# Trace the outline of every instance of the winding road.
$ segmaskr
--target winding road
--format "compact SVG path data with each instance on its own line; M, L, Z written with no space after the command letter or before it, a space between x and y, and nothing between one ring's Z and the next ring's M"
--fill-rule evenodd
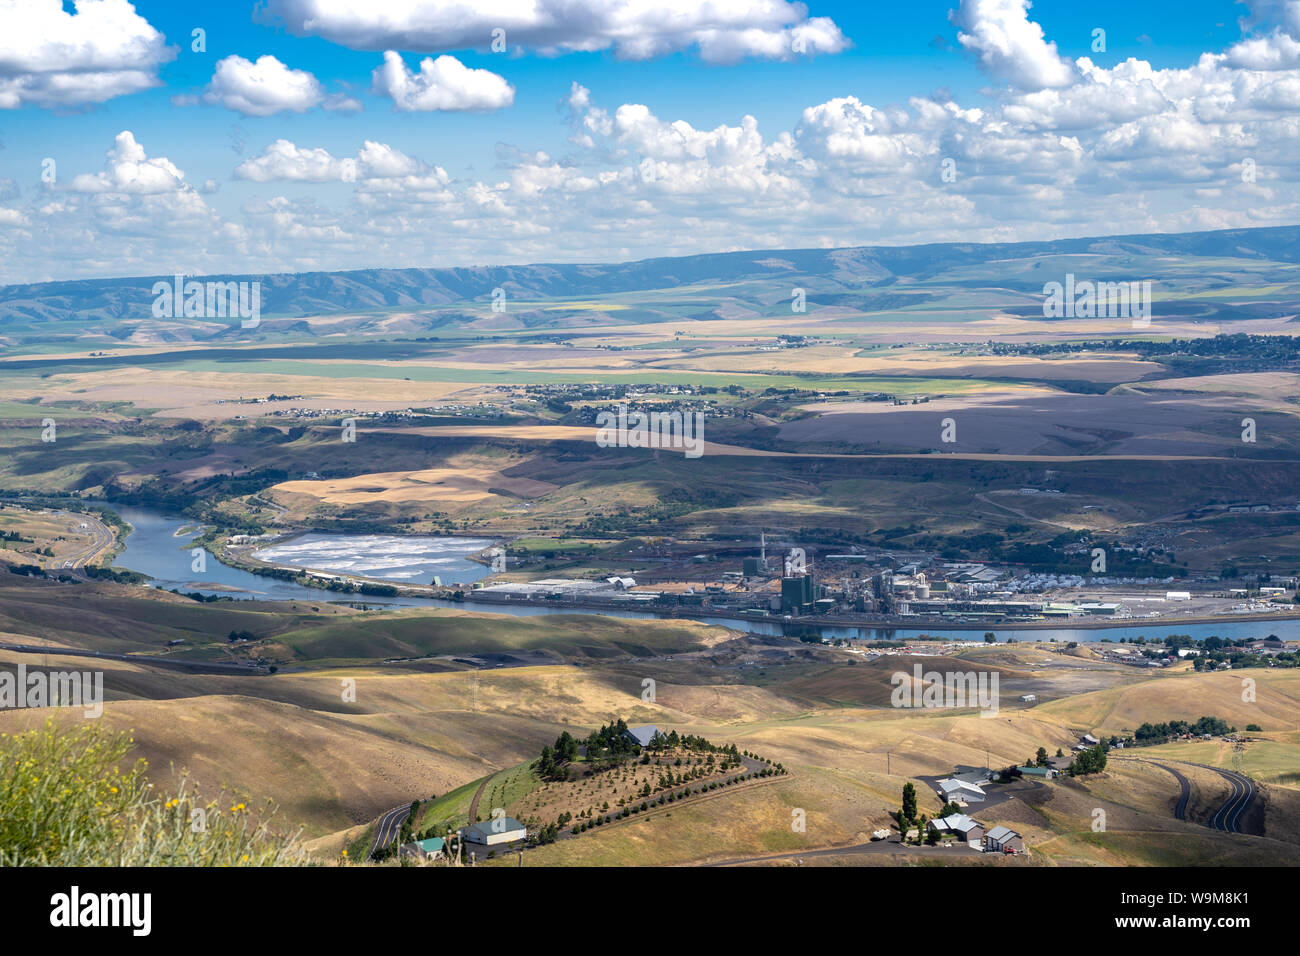
M410 811L411 804L409 803L386 811L379 819L376 828L375 838L369 855L373 858L379 850L385 848L398 837L402 823Z
M1211 766L1195 764L1204 769L1212 770L1228 781L1233 791L1228 799L1213 815L1208 824L1212 828L1232 833L1242 833L1240 822L1258 793L1258 787L1250 778L1237 772Z
M1252 779L1241 773L1209 765L1187 762L1183 764L1214 772L1229 783L1231 792L1227 799L1212 815L1205 825L1213 829L1231 833L1246 833L1241 828L1241 822L1259 793L1258 787ZM1190 797L1190 781L1181 772L1168 764L1142 758L1122 758L1142 761L1165 770L1173 775L1180 784L1180 795L1174 810L1175 819L1187 820L1186 812Z
M1176 778L1180 786L1180 796L1175 806L1174 813L1176 819L1186 821L1186 811L1190 798L1191 789L1190 780L1179 771L1168 765L1151 761L1153 765L1164 769Z

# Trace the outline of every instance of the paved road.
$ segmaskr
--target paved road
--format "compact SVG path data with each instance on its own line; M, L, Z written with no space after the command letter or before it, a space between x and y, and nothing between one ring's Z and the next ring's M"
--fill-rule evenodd
M83 567L93 561L100 552L114 543L114 532L95 515L62 511L58 514L75 522L74 527L85 522L91 535L92 540L90 545L74 553L64 560L61 567L65 569L75 569Z
M1231 792L1227 799L1214 813L1206 824L1210 828L1232 833L1244 833L1240 826L1243 818L1258 794L1258 787L1250 778L1240 773L1213 766L1189 762L1181 762L1188 766L1193 766L1216 773L1229 783ZM1168 771L1178 779L1180 786L1180 796L1175 808L1175 818L1186 821L1186 810L1190 795L1190 783L1184 775L1174 768L1165 764L1143 758L1120 758L1144 761Z
M399 836L401 825L410 811L411 804L409 803L390 810L383 814L378 821L375 838L369 855L373 857L381 848L385 848Z
M1232 833L1242 833L1240 826L1241 820L1258 793L1257 785L1248 777L1237 772L1209 766L1196 764L1204 769L1212 770L1229 782L1232 792L1228 799L1215 813L1211 818L1208 825L1212 828Z
M1176 819L1186 821L1186 811L1190 798L1191 788L1190 781L1182 773L1170 766L1152 761L1153 765L1161 768L1172 774L1180 784L1180 796L1175 806L1174 813Z
M1047 786L1043 781L1023 777L1005 784L991 784L984 788L986 795L985 801L971 803L962 811L974 817L1013 798L1022 798L1034 791L1045 790ZM932 792L937 793L938 780L949 778L953 774L940 774L916 777Z

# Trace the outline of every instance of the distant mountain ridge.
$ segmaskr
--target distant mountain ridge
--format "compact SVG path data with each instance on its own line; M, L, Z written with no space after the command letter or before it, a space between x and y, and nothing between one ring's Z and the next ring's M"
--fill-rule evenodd
M1006 243L940 243L910 246L868 246L828 249L762 250L657 258L619 263L545 264L451 268L372 269L263 275L247 273L189 277L205 281L260 280L263 314L285 316L321 315L395 308L438 308L454 302L490 297L493 288L503 287L512 298L595 296L700 283L810 276L854 290L900 277L922 278L959 260L973 265L993 260L1071 254L1222 257L1300 263L1300 225L1172 234L1152 234ZM112 279L87 279L0 286L0 326L12 322L146 318L151 312L153 284L171 275Z

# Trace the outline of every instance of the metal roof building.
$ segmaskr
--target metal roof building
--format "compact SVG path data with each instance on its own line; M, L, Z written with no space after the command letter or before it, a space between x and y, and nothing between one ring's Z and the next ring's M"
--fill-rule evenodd
M986 795L982 788L972 783L950 778L938 781L937 785L941 796L948 800L959 798L969 802L982 802L986 799Z
M988 831L985 837L985 850L1002 851L1021 851L1025 849L1022 837L1015 831L1003 825L999 825Z
M527 832L525 825L511 817L501 816L487 821L471 824L460 831L462 838L468 842L489 845L515 842L526 838Z
M983 825L964 814L954 814L947 817L939 818L929 821L928 827L940 832L951 832L965 838L967 842L978 842L983 839L985 832Z
M641 726L628 728L627 735L639 745L645 747L649 745L651 741L658 732L658 728L654 725L645 725Z

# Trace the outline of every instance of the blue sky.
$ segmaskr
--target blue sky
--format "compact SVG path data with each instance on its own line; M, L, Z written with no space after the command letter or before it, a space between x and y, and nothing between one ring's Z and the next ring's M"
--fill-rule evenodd
M1146 3L991 0L871 4L737 0L713 6L670 0L654 9L625 0L539 1L528 16L488 0L457 9L438 0L350 5L340 0L271 0L210 3L197 12L154 0L0 0L0 282L111 275L616 259L750 248L1173 231L1296 221L1300 110L1300 0ZM505 30L505 53L488 49L495 23ZM191 49L194 28L205 30L205 51Z

